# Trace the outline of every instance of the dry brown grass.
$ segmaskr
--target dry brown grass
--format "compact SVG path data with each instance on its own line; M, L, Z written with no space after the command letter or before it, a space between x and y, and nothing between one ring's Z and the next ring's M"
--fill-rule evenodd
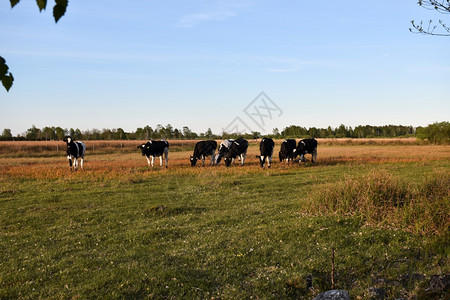
M64 155L66 143L62 141L0 141L0 155L4 156L13 157ZM100 154L118 152L135 152L139 145L148 141L144 140L127 140L123 141L107 140L102 140L98 141L83 141L86 145L87 151L91 154ZM170 147L172 151L178 151L192 147L198 141L192 140L170 140Z
M344 215L358 216L367 224L373 226L395 228L399 230L406 230L420 234L448 236L450 227L450 172L443 170L437 169L419 182L411 183L401 179L383 170L377 170L365 175L345 176L339 183L328 183L311 195L308 204L304 206L304 210L310 214L323 215Z
M450 160L450 146L398 145L383 144L369 145L334 145L319 142L317 167L323 167L341 164L365 164L426 162L438 160ZM42 178L55 178L80 175L70 173L64 151L60 149L65 145L61 142L1 142L0 148L0 177L8 176ZM159 167L159 159L157 158L153 169L148 168L146 159L142 155L137 147L142 141L87 141L87 150L85 161L84 176L100 177L105 176L121 176L137 174L148 176L152 174L167 171ZM189 157L196 141L171 141L171 150L169 154L169 166L168 173L179 172L202 172L203 168L200 163L194 168L190 168ZM260 168L255 156L260 154L256 141L251 141L246 161L246 165L242 167L234 166L228 170L222 164L214 169L214 172L259 172ZM278 162L279 141L275 148L271 172L283 172L292 168L299 168L298 163L287 166ZM31 155L36 148L44 149L40 156ZM59 147L59 152L46 150L51 147ZM23 155L13 155L10 151L19 151ZM211 167L207 164L206 168L211 172ZM307 160L311 156L307 155Z
M62 141L0 141L0 155L13 157L30 156L41 156L60 155L65 153L65 143ZM422 143L415 138L396 138L388 139L318 139L319 147L324 146L345 146L368 145L373 146L378 145L382 146L389 145L418 145ZM110 153L118 151L125 152L134 152L137 146L148 141L144 140L126 140L122 141L112 140L102 140L90 141L83 141L86 145L88 152L97 154L106 153ZM193 149L195 144L199 140L169 140L171 152ZM257 145L260 140L249 140L250 145ZM276 144L280 145L283 140L275 140ZM221 139L216 141L220 143Z

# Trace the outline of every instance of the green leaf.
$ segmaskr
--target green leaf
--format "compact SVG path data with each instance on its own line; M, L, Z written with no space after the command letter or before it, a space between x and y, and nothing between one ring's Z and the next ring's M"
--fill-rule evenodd
M0 80L5 76L7 75L9 67L6 64L6 60L2 57L0 55Z
M5 64L3 63L2 65L0 62L0 79L4 77L2 76L5 76L8 72L9 67Z
M46 9L47 0L37 0L37 4L39 8L40 12L43 12L41 11Z
M10 72L9 75L4 76L2 79L2 83L6 90L9 92L10 89L13 83L14 79L12 74Z
M56 23L58 22L61 17L65 14L68 4L68 0L55 0L55 5L53 11L54 18Z
M11 8L12 8L21 0L10 0L11 4Z

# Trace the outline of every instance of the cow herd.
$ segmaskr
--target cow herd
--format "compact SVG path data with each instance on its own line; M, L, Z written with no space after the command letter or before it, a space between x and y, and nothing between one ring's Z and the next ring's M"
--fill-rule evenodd
M192 167L196 166L197 161L201 160L204 167L206 158L210 156L210 165L218 165L223 159L226 166L230 167L237 157L243 167L246 158L249 142L241 137L237 139L229 139L223 140L217 148L217 142L213 140L200 141L195 144L193 155L190 156L190 162ZM300 155L299 163L304 162L306 154L311 154L311 163L317 162L317 141L313 138L300 140L297 144L295 139L287 139L282 142L279 153L279 158L280 162L289 163L294 161ZM168 166L169 142L163 140L159 141L154 140L150 140L146 143L140 145L136 148L141 149L142 155L146 157L149 167L153 167L156 155L160 158L160 166L162 167L164 157L166 169ZM63 138L67 145L67 156L71 170L77 170L78 166L78 159L80 159L80 167L83 168L83 163L86 147L84 143L79 141L75 141L69 136ZM262 168L266 167L271 168L272 158L275 146L275 142L270 138L265 137L261 140L259 145L260 153L257 157ZM216 148L218 153L216 155Z

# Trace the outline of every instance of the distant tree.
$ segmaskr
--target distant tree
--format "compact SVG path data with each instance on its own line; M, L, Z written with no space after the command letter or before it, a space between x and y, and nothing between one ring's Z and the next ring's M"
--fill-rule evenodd
M347 137L347 134L348 130L344 124L341 124L336 130L336 137L341 138Z
M93 140L101 140L101 131L98 129L95 128L91 130L91 135L90 139Z
M188 126L184 126L182 130L182 133L185 139L190 139L192 136L192 132L189 128Z
M252 131L251 135L253 139L257 139L261 137L261 133L257 131Z
M122 128L118 128L116 131L115 135L115 139L118 140L125 140L127 138L127 134L125 132Z
M278 128L274 128L272 131L272 134L274 138L280 138L281 136L281 134Z
M432 20L427 21L428 25L424 25L423 22L417 23L412 19L411 23L413 27L409 29L411 32L420 34L438 36L450 36L450 26L442 20L439 20L439 25L434 25ZM417 3L422 7L429 10L434 10L442 14L450 14L450 0L419 0ZM441 27L442 33L438 32L434 32L437 27Z
M43 129L42 130L43 134L43 138L45 138L47 140L58 140L58 136L56 132L56 128L54 126L52 127L46 127Z
M167 139L169 139L173 137L173 128L171 124L167 124L165 128L164 129L164 137Z
M143 128L138 127L135 132L135 138L138 139L143 140L141 139L146 139L145 132Z
M180 139L182 135L179 129L175 129L173 133L173 137L176 139Z
M308 135L308 131L305 127L301 127L296 125L292 125L290 126L285 128L281 133L282 136L286 138L289 138L300 137Z
M450 122L441 122L437 123L431 124L426 127L421 127L417 129L417 138L423 140L427 140L433 144L450 144Z
M4 129L1 136L4 139L11 139L12 137L11 129Z
M147 126L144 127L144 128L146 135L145 139L149 140L149 139L153 138L154 134L154 130L151 128L153 127L151 127L147 125Z
M154 132L154 137L156 138L160 138L164 137L165 132L165 128L160 124L158 124L155 129Z
M334 137L334 133L332 128L330 127L332 126L328 126L326 132L326 137Z
M63 140L63 139L65 135L65 130L60 127L56 127L55 129L56 139L59 140Z
M315 127L311 127L307 132L307 136L308 134L311 138L315 138L320 136L319 135L320 130Z
M204 135L206 137L204 138L211 139L214 137L214 136L212 132L211 128L208 128Z
M40 129L36 128L35 124L34 126L33 124L31 128L27 130L26 135L27 136L25 136L27 140L39 140L41 137L41 133L42 133Z
M83 139L83 136L81 130L77 128L73 133L73 135L70 135L75 139Z

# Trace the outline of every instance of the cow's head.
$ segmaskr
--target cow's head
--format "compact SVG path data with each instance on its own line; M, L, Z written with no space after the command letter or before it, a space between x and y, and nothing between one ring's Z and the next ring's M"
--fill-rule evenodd
M232 158L228 156L224 158L224 160L226 167L229 167L231 165L232 159Z
M63 141L67 143L71 143L72 139L71 136L65 136L63 139Z
M298 143L297 150L296 148L297 155L301 155L306 153L306 146L305 142L301 141Z
M305 148L306 150L305 146L306 147L304 143L305 142L299 142L298 146L293 150L293 154L295 159L297 156L301 156L305 154L306 153Z
M218 151L218 155L223 156L227 153L228 149L227 147L222 144L219 147Z
M148 144L143 144L139 146L136 148L141 149L142 155L143 156L147 155L146 154L145 152L146 148L150 147L146 145Z
M197 161L197 157L191 156L190 157L191 167L194 167L195 166Z

